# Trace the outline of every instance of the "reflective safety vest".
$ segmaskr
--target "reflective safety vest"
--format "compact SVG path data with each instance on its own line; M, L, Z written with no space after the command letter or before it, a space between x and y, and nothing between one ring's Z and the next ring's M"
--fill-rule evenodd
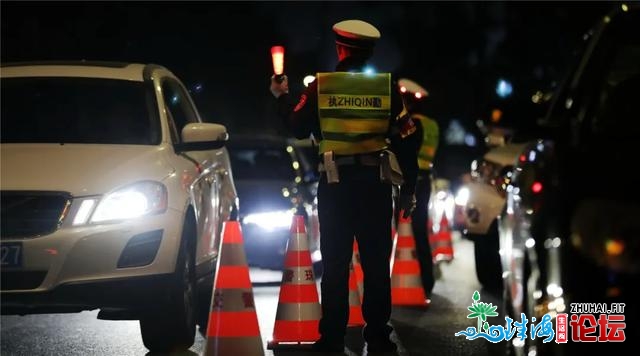
M387 148L386 136L389 126L391 111L391 73L368 74L364 73L338 72L317 73L318 87L318 108L322 138L318 145L320 154L331 151L338 155L348 155L374 152Z
M423 129L423 138L418 155L418 165L420 170L428 170L432 168L434 159L439 142L439 128L436 121L421 114L416 113L412 114L412 119L418 119L421 121Z

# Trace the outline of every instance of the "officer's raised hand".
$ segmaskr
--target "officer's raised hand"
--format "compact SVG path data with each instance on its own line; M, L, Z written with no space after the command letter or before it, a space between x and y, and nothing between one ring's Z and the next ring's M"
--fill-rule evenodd
M270 90L274 97L277 98L284 94L289 93L288 81L288 77L286 75L282 75L282 79L281 81L277 80L276 75L271 76L271 81Z

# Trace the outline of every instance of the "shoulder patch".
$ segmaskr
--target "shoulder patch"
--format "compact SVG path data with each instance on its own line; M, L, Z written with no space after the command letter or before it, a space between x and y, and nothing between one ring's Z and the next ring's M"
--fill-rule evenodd
M294 111L295 112L299 111L306 104L307 98L306 94L302 94L299 101L297 105L295 106Z

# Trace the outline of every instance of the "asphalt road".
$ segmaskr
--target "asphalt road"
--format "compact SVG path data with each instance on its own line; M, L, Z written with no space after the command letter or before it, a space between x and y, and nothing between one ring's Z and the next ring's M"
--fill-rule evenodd
M455 257L453 261L441 265L441 276L435 286L430 308L394 306L391 322L395 329L392 336L399 346L397 355L482 356L503 354L503 343L493 344L481 339L470 341L454 334L476 324L475 319L469 319L467 307L471 305L474 291L480 291L482 302L498 305L499 318L491 324L498 324L503 318L500 297L481 290L475 276L472 243L454 235ZM44 356L63 355L69 356L106 355L131 356L154 355L146 350L142 342L137 321L105 321L96 319L97 311L83 313L21 316L2 316L0 327L1 332L0 353L4 356L23 355L27 356L40 355ZM278 305L280 272L251 269L251 278L254 283L254 299L266 356L287 355L312 355L303 348L268 350L266 344L273 334L276 310ZM346 339L345 355L367 355L358 326L349 329ZM179 354L193 356L204 354L205 339L198 333L194 346L189 351Z

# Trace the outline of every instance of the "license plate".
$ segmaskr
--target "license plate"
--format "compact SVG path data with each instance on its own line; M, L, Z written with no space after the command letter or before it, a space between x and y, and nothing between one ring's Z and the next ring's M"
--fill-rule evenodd
M22 267L22 243L19 242L15 243L1 243L0 248L1 255L0 255L2 267Z

